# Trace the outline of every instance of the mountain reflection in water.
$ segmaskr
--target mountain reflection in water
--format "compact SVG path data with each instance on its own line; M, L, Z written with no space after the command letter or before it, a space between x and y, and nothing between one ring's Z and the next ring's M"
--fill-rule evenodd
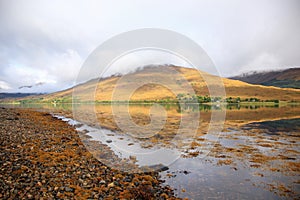
M127 144L125 138L131 138L130 134L125 134L118 128L110 105L73 105L81 115L81 123L94 128L95 123L99 125L108 133L104 140L90 134L93 140L97 140L108 145L121 144L129 149L144 149L175 148L181 155L175 162L170 165L168 170L161 172L162 178L166 180L165 184L169 185L176 189L176 194L180 197L187 197L193 199L206 199L210 198L231 199L235 198L250 199L279 199L283 197L300 199L300 171L300 143L299 139L300 129L300 106L290 106L238 105L203 105L199 107L194 105L188 105L180 107L176 105L162 105L167 115L166 122L162 130L155 136L148 138L134 138ZM187 135L177 140L174 134L179 127L181 115L200 111L199 126L196 134L190 135L188 128L182 132ZM133 122L141 126L151 123L151 119L149 116L151 105L130 105L129 109L124 105L115 105L125 112L129 111ZM53 106L44 104L36 105L18 105L18 106L42 110L73 118L71 104ZM225 112L226 116L223 128L218 135L217 139L207 134L212 112ZM203 149L210 145L209 154L202 155ZM107 137L110 139L111 143L106 143ZM97 117L91 117L91 113Z

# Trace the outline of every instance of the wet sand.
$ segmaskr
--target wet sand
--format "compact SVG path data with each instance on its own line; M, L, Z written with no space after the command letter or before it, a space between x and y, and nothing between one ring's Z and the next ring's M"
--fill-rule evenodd
M169 186L162 186L163 181L160 178L157 172L133 174L117 171L106 166L93 157L91 153L86 150L74 128L66 123L53 117L48 113L22 109L0 108L0 149L1 158L0 163L0 199L89 199L175 199L173 191Z

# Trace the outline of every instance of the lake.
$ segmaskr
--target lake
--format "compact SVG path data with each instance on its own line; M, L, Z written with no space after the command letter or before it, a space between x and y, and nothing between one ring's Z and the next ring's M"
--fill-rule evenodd
M134 165L144 170L153 169L152 166L161 166L160 174L165 183L175 189L175 193L180 197L187 197L191 199L264 199L300 198L300 142L300 106L286 105L269 106L265 105L186 105L182 106L174 105L100 105L76 104L78 105L64 104L57 105L39 104L29 105L9 105L51 112L57 117L74 125L82 136L85 144L89 146L97 141L110 147L116 158L106 157L97 157L97 149L91 148L92 152L98 159L111 167L119 168L130 172L130 166ZM116 160L128 161L131 165L121 165Z

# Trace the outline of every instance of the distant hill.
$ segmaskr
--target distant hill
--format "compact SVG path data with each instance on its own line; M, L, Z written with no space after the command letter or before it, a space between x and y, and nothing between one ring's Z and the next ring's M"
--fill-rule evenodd
M141 78L147 78L151 77L156 78L164 78L168 77L174 80L177 80L172 73L165 73L163 67L168 67L174 69L182 75L190 84L193 88L196 94L200 96L210 95L208 88L205 81L202 76L205 74L206 78L213 80L220 81L217 76L211 75L204 72L200 72L195 69L173 66L157 66L155 67L146 67L138 71L129 74L129 78L127 82L124 82L118 86L121 94L125 94L138 83L134 80L141 80ZM261 100L270 100L275 99L283 101L300 101L300 90L288 88L281 88L269 86L255 85L236 80L226 78L222 78L225 88L227 97L246 99L249 98L257 98ZM95 92L95 100L100 101L110 101L117 83L120 79L120 76L113 76L99 80L94 79L78 85L69 89L49 94L23 98L28 101L36 99L46 102L71 102L74 88L78 91L83 91L79 94L84 97L87 93L86 91L90 91ZM139 87L131 96L130 100L137 101L172 99L177 99L173 92L164 86L152 84L146 84L146 85ZM125 95L120 95L118 100L126 100ZM181 86L180 80L172 84L175 84ZM187 93L183 87L181 93Z
M272 86L284 88L293 88L300 89L300 68L290 68L290 69L274 71L264 72L256 72L246 73L238 76L230 77L230 79L238 80L253 84L258 84L268 86Z
M0 93L0 99L15 98L21 98L30 96L43 95L40 93Z

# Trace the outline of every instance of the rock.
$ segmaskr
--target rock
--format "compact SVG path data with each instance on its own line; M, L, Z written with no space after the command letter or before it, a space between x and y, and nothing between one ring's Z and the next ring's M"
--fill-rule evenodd
M159 196L165 199L168 199L169 196L165 193L163 193Z
M121 186L121 184L117 181L115 181L113 182L115 186Z
M114 187L115 186L113 181L112 183L108 184L109 189L110 187Z
M131 160L136 161L137 160L136 156L134 156L130 155L129 158Z
M166 166L161 164L156 164L158 165L152 165L147 167L154 171L159 171L157 172L165 171L169 170L169 167Z
M74 190L74 188L66 187L65 186L65 191L68 192L73 192Z
M58 192L56 195L57 197L61 197L62 193Z
M128 176L127 176L122 180L125 182L131 182L132 180L132 178Z
M90 152L87 151L74 127L47 114L40 112L36 112L29 110L17 110L20 114L17 121L12 109L0 109L1 128L0 129L1 158L0 163L0 199L74 199L75 196L79 198L104 199L122 199L122 192L125 188L129 188L126 198L124 193L123 199L142 199L142 198L155 199L159 198L160 194L165 193L170 197L174 195L168 187L160 185L163 181L159 179L159 173L144 173L130 174L112 169L95 159ZM100 155L112 160L122 166L123 162L116 157L108 146L98 143L93 143L91 147L99 149ZM145 196L139 196L139 191L143 191ZM14 120L6 120L6 116L11 118ZM129 167L135 167L132 161ZM134 188L135 193L130 192ZM113 141L108 139L108 143Z

